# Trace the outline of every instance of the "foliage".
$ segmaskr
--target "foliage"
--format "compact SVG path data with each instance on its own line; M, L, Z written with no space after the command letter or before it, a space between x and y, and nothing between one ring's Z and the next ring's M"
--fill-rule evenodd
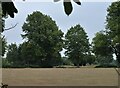
M6 58L2 58L2 68L8 68L13 66L8 62L8 60Z
M103 63L110 63L112 61L113 55L114 54L116 55L117 59L117 60L120 64L120 23L119 25L120 21L120 1L116 1L118 2L114 2L108 7L107 11L108 13L106 19L106 29L103 33L103 31L96 33L96 35L93 39L93 51L95 54L97 58L98 62Z
M106 34L102 31L99 32L98 31L92 41L93 48L93 52L97 55L105 56L113 54L112 53L112 47L110 45L111 42Z
M103 65L99 65L94 68L117 68L117 66L113 64L101 64Z
M3 37L1 33L0 36L0 56L4 56L5 53L7 48L7 43L5 37L4 39L4 35ZM1 48L2 48L2 49L1 50Z
M2 11L0 11L0 15L2 15L1 19L2 18L2 20L0 20L0 24L2 24L2 25L0 25L0 27L2 29L2 33L4 31L4 27L3 26L4 26L4 19L3 18L7 18L9 15L11 18L14 18L14 14L19 12L18 11L17 8L15 6L12 0L9 0L9 2L4 2L4 1L0 2L2 8ZM70 15L73 9L72 5L71 0L65 0L63 1L63 5L64 5L64 10L67 15ZM78 5L81 5L81 2L79 0L73 0L75 3L77 3ZM60 0L54 0L54 2L60 1ZM25 0L22 1L25 1ZM2 18L2 17L4 17ZM10 29L12 29L10 28ZM12 28L13 28L13 27ZM7 29L8 30L8 29ZM0 31L1 31L1 30Z
M40 59L40 65L43 67L47 67L45 66L50 67L48 66L53 67L51 66L56 65L59 63L57 63L61 58L60 51L61 51L63 46L63 42L62 38L63 36L63 32L60 30L58 28L55 22L55 21L51 20L53 19L46 15L44 15L41 13L37 11L29 15L28 16L25 23L24 22L23 28L22 26L24 32L26 33L23 35L22 36L28 40L28 42L34 45L35 45L35 52L34 50L32 51L36 53L35 54L36 58Z
M87 54L89 55L85 55L84 58L86 59L86 63L88 63L90 65L95 63L96 59L95 55Z
M73 9L72 5L71 0L65 0L63 1L64 9L65 13L68 15L70 15ZM78 0L72 0L79 5L81 5L81 2Z
M61 55L60 54L61 49L62 51L63 45L63 41L62 36L63 38L63 32L60 30L58 28L55 22L50 17L39 12L33 12L33 14L28 15L28 17L26 21L23 26L23 31L25 32L22 36L22 37L27 40L18 46L16 44L12 44L8 46L8 50L6 59L10 65L10 67L52 67L58 65L62 63ZM39 20L40 19L42 20Z
M18 11L16 7L15 7L13 2L11 1L13 0L9 0L9 2L2 2L2 14L3 12L2 16L5 17L8 15L13 18L14 18L14 13L18 13ZM63 2L64 10L67 15L70 15L73 9L72 5L71 0L64 0ZM81 2L78 0L72 0L79 5L81 5ZM54 2L57 2L61 0L59 0L54 0ZM22 0L24 1L26 0Z
M80 25L76 25L76 26L70 28L65 36L65 49L68 51L65 52L69 59L72 60L73 63L79 67L79 64L84 64L85 60L84 61L84 56L88 54L89 52L89 42L87 37L88 37L84 30Z
M12 44L8 45L7 57L5 58L9 61L7 62L10 62L10 64L15 66L20 64L21 60L19 58L18 48L16 44Z
M5 17L8 15L13 18L14 18L14 13L17 13L18 11L14 5L15 4L11 1L13 0L8 1L10 2L1 2L2 4L2 16Z
M109 38L104 31L100 31L99 33L98 31L93 39L92 44L93 48L93 52L96 56L97 59L96 59L98 63L102 64L107 63L108 63L112 62L113 58L112 53L113 55L113 50L110 44L111 42Z
M109 65L111 62L112 64L113 58L112 54L110 57L110 55L108 56L104 56L98 55L97 57L96 55L96 60L99 65Z
M100 57L101 59L100 60L103 60L103 61L102 61L99 64L97 64L97 66L95 68L116 68L116 67L119 67L117 66L117 61L116 60L112 60L112 62L107 61L107 59L102 59L107 57ZM104 61L104 60L106 60L106 61ZM105 62L106 62L106 63Z
M23 42L23 43L19 45L18 52L20 56L19 59L21 59L22 63L21 61L21 64L26 66L27 67L28 67L33 64L37 64L35 62L35 54L34 49L35 49L34 45L28 42Z
M0 5L0 33L3 32L5 23L5 21L2 17L2 7Z
M120 65L120 1L115 1L117 2L113 2L109 7L107 10L108 14L107 15L107 20L106 18L107 25L106 26L107 30L106 30L108 34L110 39L111 39L111 46L113 47L114 51L114 52L116 55L117 59Z
M60 65L72 65L72 62L66 57L62 57L62 64Z

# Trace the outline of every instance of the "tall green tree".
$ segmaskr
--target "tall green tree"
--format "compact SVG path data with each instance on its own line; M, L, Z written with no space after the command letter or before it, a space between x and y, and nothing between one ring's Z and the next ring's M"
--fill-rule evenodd
M79 25L77 25L75 26L70 28L65 36L65 49L68 51L65 52L69 59L75 64L79 67L79 65L82 65L86 63L86 59L85 61L84 56L88 54L89 52L89 42L88 37L86 33L83 28Z
M120 1L115 1L117 2L114 2L108 7L107 12L108 12L106 22L107 23L106 27L107 31L106 29L108 36L109 34L109 38L111 39L111 45L113 48L115 54L117 58L117 60L120 66Z
M58 27L55 22L56 21L53 21L51 17L48 16L43 14L40 12L36 11L29 15L28 16L25 23L24 24L22 28L23 28L23 32L24 32L26 33L22 35L23 37L23 38L27 39L30 43L36 46L35 53L37 59L38 57L41 61L41 66L46 67L51 67L56 64L61 57L60 52L62 49L63 45L63 41L62 36L63 38L63 33L62 31L58 29Z
M93 51L93 52L96 56L97 57L97 61L101 64L107 63L107 64L111 62L112 62L113 58L112 59L113 55L113 50L110 44L111 44L111 42L108 36L109 35L105 35L107 34L103 31L99 31L101 32L97 32L95 36L92 41Z

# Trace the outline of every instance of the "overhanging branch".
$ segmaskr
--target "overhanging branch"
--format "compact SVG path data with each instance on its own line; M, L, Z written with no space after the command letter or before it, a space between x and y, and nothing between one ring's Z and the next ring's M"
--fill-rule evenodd
M16 27L18 23L15 24L15 25L9 28L5 29L4 30L4 31L12 29Z

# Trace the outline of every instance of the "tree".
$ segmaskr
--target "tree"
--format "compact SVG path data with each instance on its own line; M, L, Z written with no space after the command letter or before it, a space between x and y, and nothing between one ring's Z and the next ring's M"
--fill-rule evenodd
M9 45L8 45L7 58L6 56L7 61L12 65L10 66L16 66L20 65L21 60L19 59L18 46L15 44L11 44Z
M36 46L29 42L23 42L23 43L19 45L18 52L20 56L19 58L21 59L21 64L27 67L33 66L37 66L39 62L40 65L39 61L40 60L36 58L35 55L35 51L36 47L35 49Z
M106 21L107 25L106 23L107 34L108 34L111 41L111 45L115 54L117 58L117 60L120 66L120 1L115 1L117 2L114 2L108 7L107 12L108 12Z
M84 30L80 25L76 25L76 26L70 28L65 36L65 49L68 51L65 52L69 59L76 65L77 65L78 68L80 66L78 65L82 65L86 64L86 59L85 61L84 56L88 54L89 52L89 42L88 37Z
M93 52L96 56L97 57L97 61L102 64L107 63L107 64L111 62L112 62L113 58L112 54L113 56L113 50L110 44L111 42L109 38L104 31L100 31L99 33L98 31L92 41L93 48Z
M63 45L63 41L62 36L63 38L63 32L60 30L58 28L55 22L56 21L53 21L51 17L48 16L43 14L40 12L36 11L29 15L28 16L25 23L24 24L22 28L23 28L23 32L24 32L26 33L22 35L23 38L28 40L28 42L34 45L35 45L35 52L34 50L36 57L36 58L40 59L40 65L43 67L51 67L58 64L58 63L61 58L60 52L62 49Z

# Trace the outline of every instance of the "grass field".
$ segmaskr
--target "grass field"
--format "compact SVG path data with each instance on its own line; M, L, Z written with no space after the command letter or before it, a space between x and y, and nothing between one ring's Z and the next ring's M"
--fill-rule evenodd
M2 82L8 84L10 86L117 86L118 84L118 76L116 70L112 68L23 68L25 69L21 68L23 69L2 69Z

